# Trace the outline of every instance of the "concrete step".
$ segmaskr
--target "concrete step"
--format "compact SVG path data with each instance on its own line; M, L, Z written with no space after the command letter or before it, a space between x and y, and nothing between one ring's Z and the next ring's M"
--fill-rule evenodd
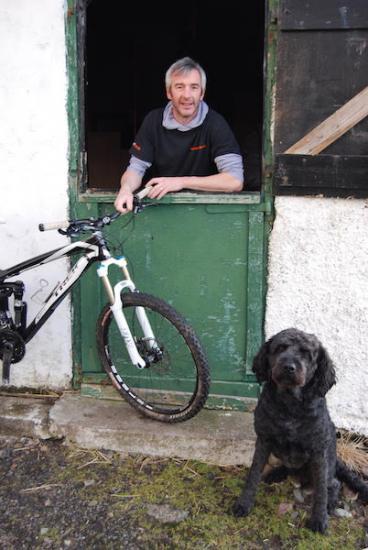
M49 420L49 413L54 401L47 398L0 396L0 436L33 437L43 439L50 439Z
M29 398L0 396L0 435L13 435L43 438L56 437L85 448L107 449L129 454L140 453L148 456L177 457L183 459L194 459L218 465L250 465L254 449L255 437L253 426L253 414L249 412L210 410L204 409L195 417L185 422L171 425L158 422L142 417L128 404L122 401L96 399L67 393L53 403Z

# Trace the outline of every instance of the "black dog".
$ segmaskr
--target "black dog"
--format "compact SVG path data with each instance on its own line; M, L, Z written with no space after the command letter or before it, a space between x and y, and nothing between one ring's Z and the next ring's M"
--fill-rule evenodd
M314 491L312 513L307 525L311 530L324 533L328 525L328 513L336 507L341 480L346 482L353 490L357 491L362 501L368 504L368 486L346 467L336 456L336 434L334 425L330 418L324 396L336 381L334 366L326 351L314 335L291 328L278 333L263 345L254 360L253 369L259 382L265 382L255 413L255 429L257 437L254 457L244 489L233 510L236 516L247 516L253 506L257 486L261 478L262 471L271 453L281 460L283 465L269 475L267 481L279 481L286 478L288 474L299 475L303 484L311 480Z

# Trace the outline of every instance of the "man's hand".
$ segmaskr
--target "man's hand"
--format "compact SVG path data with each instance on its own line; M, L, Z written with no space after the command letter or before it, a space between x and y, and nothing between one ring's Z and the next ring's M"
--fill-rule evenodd
M165 195L170 192L178 192L184 188L184 182L185 178L179 177L160 177L156 178L152 178L146 185L152 187L148 195L149 198L160 199Z
M142 175L128 168L124 173L121 178L121 187L119 192L115 200L114 205L116 210L124 214L133 210L133 195L136 190L140 187L142 180Z
M133 207L133 194L131 190L126 188L122 187L119 192L115 200L114 205L116 210L124 214L130 211L132 211Z

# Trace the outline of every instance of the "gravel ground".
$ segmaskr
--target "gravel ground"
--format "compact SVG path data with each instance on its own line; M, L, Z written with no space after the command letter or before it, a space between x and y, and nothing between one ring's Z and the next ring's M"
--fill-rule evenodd
M108 451L85 450L67 446L61 441L42 441L25 438L19 439L0 439L0 549L121 549L220 549L261 549L340 550L368 548L368 507L361 506L347 490L340 500L340 516L331 518L328 536L316 535L303 528L310 506L310 498L290 483L284 483L261 488L254 512L247 518L234 518L229 511L242 485L245 472L244 468L222 468L189 461L143 457L131 457Z
M109 461L108 453L86 452L68 448L58 441L41 442L37 440L24 439L2 440L0 453L1 461L0 473L1 477L0 501L0 549L68 548L74 549L89 548L140 548L139 539L139 532L132 517L127 513L117 515L109 494L101 498L95 494L96 484L102 484L101 471L97 480L94 465ZM84 466L84 479L77 479L78 468Z

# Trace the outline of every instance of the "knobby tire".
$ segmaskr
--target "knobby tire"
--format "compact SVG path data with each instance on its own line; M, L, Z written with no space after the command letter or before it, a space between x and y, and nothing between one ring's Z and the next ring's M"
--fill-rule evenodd
M134 313L134 308L140 306L144 308L150 320L157 343L162 351L162 359L141 370L132 364L126 350L126 346L117 328L114 317L108 304L102 310L97 323L97 346L101 362L116 389L136 410L153 419L170 423L185 421L197 414L205 404L208 395L210 382L209 367L205 354L193 329L183 317L171 306L162 300L147 294L138 292L125 292L121 295L125 315L141 356L144 343L139 324Z

